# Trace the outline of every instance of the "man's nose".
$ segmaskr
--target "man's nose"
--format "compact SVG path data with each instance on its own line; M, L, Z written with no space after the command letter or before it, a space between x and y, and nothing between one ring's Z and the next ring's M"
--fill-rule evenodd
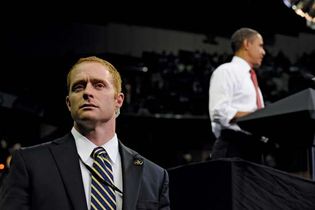
M92 94L93 92L93 87L89 82L84 89L83 95L84 99L86 99L94 95Z

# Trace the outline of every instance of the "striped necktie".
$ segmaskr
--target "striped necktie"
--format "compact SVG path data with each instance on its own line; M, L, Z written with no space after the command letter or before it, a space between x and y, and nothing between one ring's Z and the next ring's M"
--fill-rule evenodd
M116 208L116 203L115 194L114 190L107 185L102 182L100 182L98 178L93 175L92 174L91 189L91 210L98 210L102 209L107 210L115 210ZM108 155L105 149L101 147L96 147L91 154L91 155L94 160L93 166L92 168L98 176L105 180L107 182L112 184L114 183L111 164L108 158Z
M252 68L250 71L251 79L254 85L256 93L256 99L257 109L261 109L262 107L262 102L259 92L259 88L256 74L254 70Z

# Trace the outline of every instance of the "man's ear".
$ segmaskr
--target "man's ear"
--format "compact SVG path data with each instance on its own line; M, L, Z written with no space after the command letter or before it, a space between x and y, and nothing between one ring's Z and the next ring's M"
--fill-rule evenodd
M122 93L118 93L115 98L116 102L116 108L115 113L116 117L118 117L120 113L120 109L122 106L124 98L124 94Z
M116 108L120 108L122 106L124 99L124 94L122 93L118 93L116 96Z
M69 96L66 96L66 104L68 108L69 112L70 111L71 105L69 98Z
M246 38L243 42L243 46L245 50L247 50L249 46L249 40L247 39Z

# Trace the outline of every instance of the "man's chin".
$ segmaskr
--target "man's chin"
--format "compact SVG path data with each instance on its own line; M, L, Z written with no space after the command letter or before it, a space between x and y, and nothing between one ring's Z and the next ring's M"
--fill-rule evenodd
M82 117L76 120L77 124L78 124L82 127L89 128L93 128L96 123L94 122L98 121L94 118L90 117Z
M93 121L97 120L97 114L90 112L85 112L83 113L78 116L79 121Z
M256 63L258 64L254 64L253 68L254 66L254 69L258 69L261 65L261 63Z

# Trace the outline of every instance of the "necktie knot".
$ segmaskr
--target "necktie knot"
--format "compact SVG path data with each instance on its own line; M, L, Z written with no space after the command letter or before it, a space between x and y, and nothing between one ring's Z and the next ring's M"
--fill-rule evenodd
M96 159L96 157L101 156L106 156L107 154L106 150L102 147L97 147L92 151L91 156L93 159Z

